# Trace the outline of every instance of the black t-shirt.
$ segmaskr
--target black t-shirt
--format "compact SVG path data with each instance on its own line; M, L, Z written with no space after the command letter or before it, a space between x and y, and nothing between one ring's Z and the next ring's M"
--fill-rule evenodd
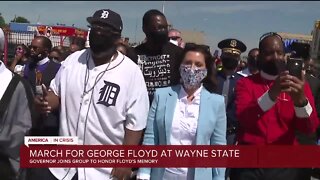
M130 58L131 60L137 64L138 57L135 52L134 48L130 47L126 47L127 52L126 56Z
M166 87L179 82L179 69L178 65L179 65L178 59L181 55L183 49L179 47L168 42L168 43L163 46L163 48L157 51L153 51L148 48L145 43L140 45L135 48L135 51L138 56L138 60L137 63L140 67L144 76L146 84L148 90L149 98L150 102L152 102L154 92L156 88Z

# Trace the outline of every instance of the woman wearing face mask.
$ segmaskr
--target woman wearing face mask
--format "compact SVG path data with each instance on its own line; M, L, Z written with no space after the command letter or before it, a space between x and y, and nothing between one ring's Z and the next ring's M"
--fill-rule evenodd
M214 93L215 85L213 62L210 52L202 46L198 45L194 45L185 48L180 59L180 65L179 69L181 78L180 84L164 88L160 88L156 90L153 102L149 112L148 120L143 142L143 145L226 145L226 115L224 101L223 97ZM224 180L225 176L225 168L208 168L204 169L194 168L141 168L138 173L138 179L142 180L147 179L156 180L160 179L167 180L175 179L182 180L203 180L218 179Z
M23 44L18 44L15 50L15 56L13 62L11 63L10 70L11 70L23 76L24 65L29 61L30 55L30 50L27 46Z

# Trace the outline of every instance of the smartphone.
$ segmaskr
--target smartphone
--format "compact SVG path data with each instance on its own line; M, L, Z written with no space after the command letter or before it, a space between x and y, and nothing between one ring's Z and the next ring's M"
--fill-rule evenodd
M299 58L293 58L289 57L287 61L287 70L288 70L290 75L294 76L300 79L302 79L301 75L302 73L303 63L303 59Z

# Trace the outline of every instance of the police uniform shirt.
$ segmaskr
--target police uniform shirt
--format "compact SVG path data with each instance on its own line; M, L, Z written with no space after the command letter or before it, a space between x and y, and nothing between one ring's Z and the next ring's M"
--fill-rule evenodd
M95 66L89 49L76 52L69 56L62 65L55 78L51 83L51 89L61 99L60 128L60 136L77 136L79 139L79 144L92 145L122 145L124 140L125 128L135 131L143 130L146 126L147 117L149 106L148 94L142 73L138 66L131 60L119 52L117 58L109 63L98 66ZM109 179L112 168L88 168L84 170L83 168L77 168L78 176L79 180L84 179ZM56 178L61 179L65 176L64 180L71 180L76 172L76 168L51 168L50 171L54 174ZM102 73L107 69L106 73Z
M238 74L239 73L235 73L228 78L228 77L224 76L222 72L218 72L216 77L217 77L218 84L217 89L217 93L224 96L225 98L227 118L227 124L228 128L231 127L237 126L237 118L235 112L236 110L234 100L235 102L235 88L238 80L244 77Z

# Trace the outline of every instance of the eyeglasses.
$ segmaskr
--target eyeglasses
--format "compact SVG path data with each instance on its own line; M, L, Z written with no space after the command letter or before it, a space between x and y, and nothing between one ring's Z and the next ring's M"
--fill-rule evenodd
M17 53L20 53L24 52L24 49L20 47L17 47L16 50Z
M276 36L280 38L281 40L282 41L283 41L282 37L278 34L275 32L269 32L264 34L259 38L259 42L260 42L266 38L272 36Z
M38 50L40 47L34 46L33 47L31 44L30 49Z

